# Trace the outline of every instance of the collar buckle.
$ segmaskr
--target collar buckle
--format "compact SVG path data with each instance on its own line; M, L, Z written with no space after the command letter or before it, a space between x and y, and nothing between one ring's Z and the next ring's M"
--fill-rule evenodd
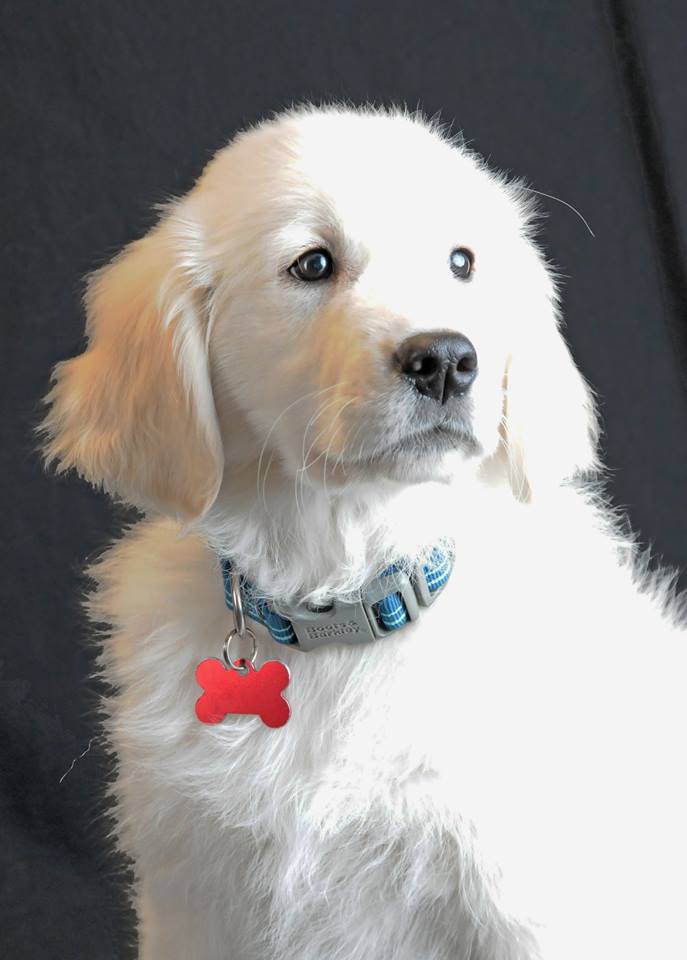
M419 615L418 601L410 576L400 571L394 571L374 578L363 590L361 599L351 600L332 599L319 609L307 604L287 605L279 604L278 613L290 621L297 638L298 650L309 651L337 642L355 645L367 643L394 632L384 626L376 611L376 606L392 594L400 594L405 614L403 622L416 620Z
M362 602L331 599L324 608L315 608L306 604L279 607L279 613L290 621L296 636L298 650L309 651L334 643L344 643L354 645L368 643L376 638Z

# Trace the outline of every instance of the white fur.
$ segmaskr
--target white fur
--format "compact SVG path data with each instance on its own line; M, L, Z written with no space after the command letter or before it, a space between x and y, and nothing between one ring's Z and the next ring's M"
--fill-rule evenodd
M114 789L118 840L135 862L142 960L616 960L687 957L684 911L687 800L683 773L686 663L682 615L667 575L651 575L595 490L596 425L590 397L557 330L555 288L531 238L531 213L524 188L491 174L475 157L415 116L331 109L294 111L243 135L216 156L191 193L169 209L156 229L97 277L90 303L88 352L59 369L46 424L48 455L150 511L94 568L93 620L110 624L101 662L111 689L105 721L119 771ZM251 717L230 717L213 728L196 721L194 665L219 651L229 625L216 553L230 555L266 595L286 599L351 594L390 557L417 555L444 536L455 541L455 571L443 595L414 625L363 649L335 645L307 655L262 639L262 656L283 659L292 670L290 723L274 731ZM404 336L436 328L458 329L475 343L481 368L472 392L472 427L483 452L387 458L381 446L410 430L414 413L387 359ZM323 244L334 249L340 271L330 284L299 284L284 273L300 251ZM447 270L448 253L461 244L475 251L476 276L463 285ZM164 387L175 368L186 399L166 402Z

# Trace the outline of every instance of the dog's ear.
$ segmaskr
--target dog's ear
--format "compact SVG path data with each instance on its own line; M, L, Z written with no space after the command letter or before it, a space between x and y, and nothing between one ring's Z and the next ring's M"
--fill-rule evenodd
M591 391L576 367L566 343L561 335L554 297L551 293L539 314L528 316L526 326L508 359L505 375L505 392L503 433L510 483L515 497L528 502L577 474L592 472L598 468L597 455L598 423Z
M47 462L57 462L59 472L74 468L87 480L142 508L170 514L187 521L202 514L214 501L222 477L223 457L208 368L205 304L206 292L194 277L194 239L188 222L177 219L173 213L165 217L145 238L131 244L114 261L90 277L86 297L88 346L82 355L56 365L52 389L46 400L50 408L42 425Z

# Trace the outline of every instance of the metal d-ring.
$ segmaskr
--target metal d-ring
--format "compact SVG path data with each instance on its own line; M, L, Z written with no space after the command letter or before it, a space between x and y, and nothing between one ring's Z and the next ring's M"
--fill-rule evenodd
M240 673L246 673L249 665L254 666L257 656L257 643L256 636L250 628L245 627L243 635L239 634L238 630L234 628L230 630L225 639L222 653L225 664L230 668ZM237 636L240 640L246 637L250 639L252 645L250 655L234 659L231 654L230 650L231 642Z

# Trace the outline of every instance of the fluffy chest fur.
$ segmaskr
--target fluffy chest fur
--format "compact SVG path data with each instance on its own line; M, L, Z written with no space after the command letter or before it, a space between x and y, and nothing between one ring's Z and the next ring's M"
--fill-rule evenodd
M370 956L378 940L382 957L532 956L527 922L558 920L572 945L571 913L596 902L602 888L608 916L628 895L616 885L637 862L630 840L648 793L676 798L673 771L661 769L683 700L675 681L678 650L667 625L657 630L656 598L636 595L629 570L617 566L617 546L595 529L598 518L569 490L550 513L491 503L488 517L473 510L457 530L456 570L442 599L415 625L364 649L335 646L307 655L264 641L262 654L289 662L292 720L281 730L268 730L257 718L231 717L215 728L196 721L194 667L203 657L218 655L229 621L216 559L203 540L165 521L140 523L100 563L93 615L114 624L102 656L105 672L115 691L108 702L108 727L121 769L116 791L121 842L137 863L156 901L165 894L189 908L168 919L164 931L143 925L144 939L196 943L199 926L211 940L208 956L223 956L221 943L230 937L235 958L304 957L333 956L346 935L346 957Z

